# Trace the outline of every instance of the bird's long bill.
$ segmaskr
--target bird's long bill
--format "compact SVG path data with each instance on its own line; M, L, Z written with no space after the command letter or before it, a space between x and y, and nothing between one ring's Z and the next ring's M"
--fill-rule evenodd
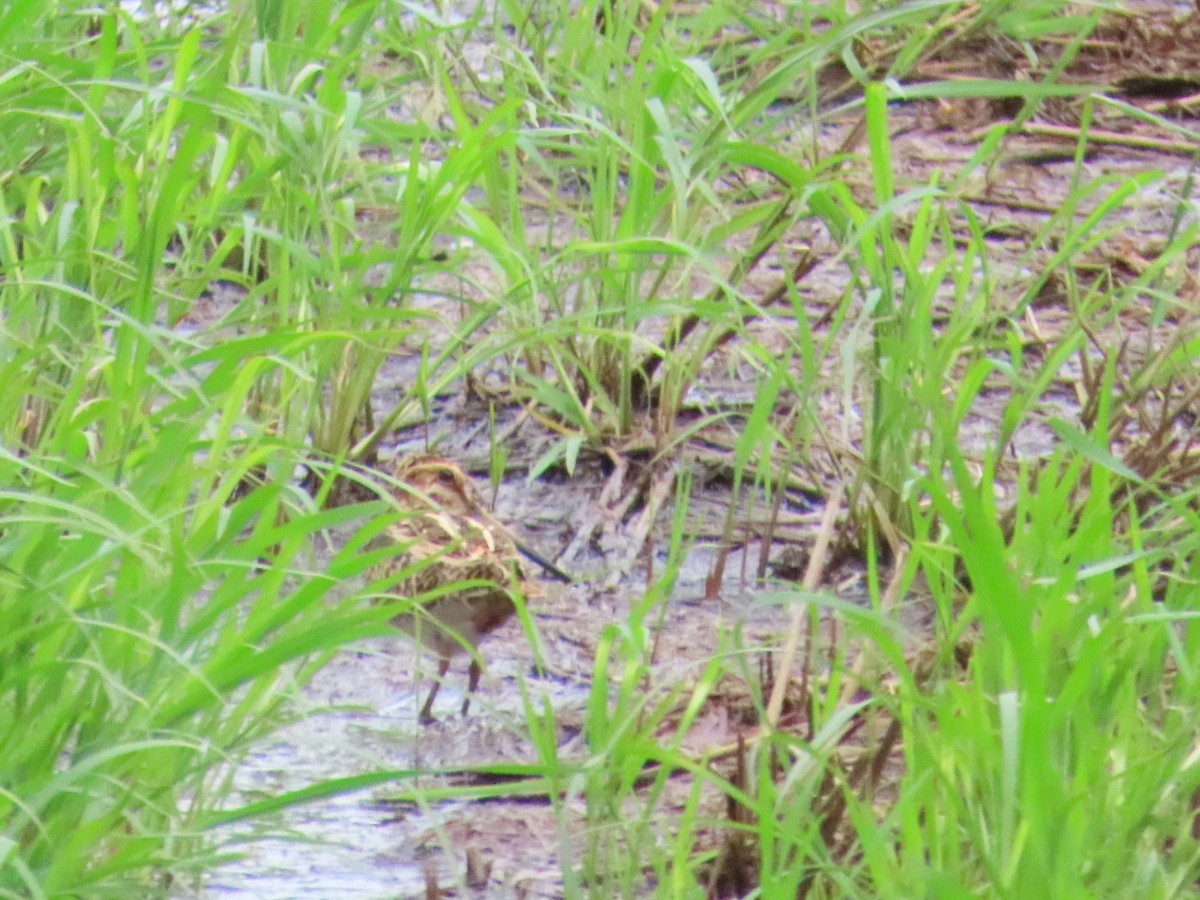
M514 543L520 553L547 573L563 583L570 584L574 582L574 578L547 560L523 542L513 537Z

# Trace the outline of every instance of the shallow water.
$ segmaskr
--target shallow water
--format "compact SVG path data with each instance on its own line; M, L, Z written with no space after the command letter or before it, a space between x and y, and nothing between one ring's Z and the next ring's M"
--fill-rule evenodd
M519 705L493 693L517 675L512 665L493 665L466 720L457 714L463 680L453 669L434 709L443 719L427 729L416 726L416 700L406 675L395 673L411 664L413 653L403 641L379 641L366 656L348 650L330 663L303 692L303 703L316 711L281 730L272 741L256 750L235 773L236 803L296 790L324 780L379 771L503 759L518 746L515 728L521 721ZM389 795L414 787L410 780L298 806L280 816L277 831L290 831L295 838L257 838L243 848L245 857L212 871L200 893L180 891L178 897L277 898L389 898L425 895L427 866L432 864L439 884L444 888L463 878L466 846L456 846L455 823L465 818L471 804L445 801L425 810L395 807L385 802ZM548 686L555 705L576 702L562 684L530 684L535 692Z
M589 692L593 647L605 625L625 616L631 591L604 591L581 584L555 594L535 611L540 640L555 677L532 677L533 654L519 625L512 621L482 644L489 667L466 719L458 714L465 682L465 660L457 659L434 705L438 723L421 729L415 715L429 682L416 679L417 654L404 638L377 640L340 653L301 691L297 712L312 711L251 754L235 775L235 804L303 788L323 780L375 772L499 762L536 762L535 750L528 743L519 683L523 682L539 706L544 698L553 706L559 729L559 754L564 758L582 756L580 729ZM491 869L486 888L470 888L468 896L560 896L560 822L547 802L441 802L423 809L389 804L389 797L414 788L410 781L392 783L292 809L278 816L276 832L288 832L293 838L256 838L242 847L245 857L212 871L200 891L176 889L177 898L235 898L239 900L309 900L350 897L368 900L425 895L428 870L441 888L464 888L467 852L479 853ZM715 630L732 609L727 602L700 600L711 554L697 549L686 562L676 592L681 601L669 604L660 656L662 671L682 672L712 651ZM754 610L768 632L782 620L778 609ZM735 555L725 582L736 592L740 563Z

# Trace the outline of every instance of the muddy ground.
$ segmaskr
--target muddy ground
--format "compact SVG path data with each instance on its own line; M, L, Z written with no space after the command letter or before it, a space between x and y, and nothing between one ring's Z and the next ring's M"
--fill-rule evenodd
M437 700L438 724L421 729L415 717L432 666L399 637L346 649L303 690L296 709L315 711L256 752L236 778L246 798L376 769L426 769L538 759L527 738L521 691L554 709L559 758L578 759L586 752L581 735L597 643L663 571L672 510L669 494L654 517L645 516L647 490L684 466L696 476L687 527L690 548L660 620L652 623L654 691L688 687L715 653L729 654L748 677L715 694L694 731L697 751L727 745L751 727L744 715L758 673L759 648L777 648L789 614L772 592L792 587L799 573L756 581L768 510L760 495L744 491L723 576L713 581L726 511L733 499L729 474L730 425L705 427L659 461L630 442L607 455L585 452L573 478L557 470L528 485L524 471L553 437L514 409L502 410L501 427L510 427L510 471L496 498L495 512L533 546L579 577L572 587L547 585L547 597L530 610L549 674L537 676L529 640L515 620L483 643L488 670L468 718L456 713L466 677L460 660ZM1099 30L1068 77L1109 86L1109 96L1159 114L1173 129L1134 121L1110 105L1098 104L1094 138L1076 171L1078 105L1055 101L1005 139L1001 163L971 174L955 190L989 232L991 302L1000 316L1035 286L1037 300L1010 323L1027 346L1026 365L1037 366L1075 316L1063 278L1133 284L1180 229L1179 210L1194 223L1196 200L1190 195L1200 118L1200 13L1169 4L1134 4L1144 19L1118 20ZM577 796L558 811L545 800L395 804L398 787L387 786L294 810L282 822L297 840L254 843L245 859L217 870L204 887L207 898L423 897L430 883L461 896L560 897L562 854L580 852L560 835L581 832L583 809ZM1015 113L1003 100L895 104L891 110L898 183L918 186L940 170L945 185L968 163L986 129ZM383 456L431 446L470 468L487 495L487 410L460 386L435 402L429 426L399 432L383 449ZM1129 365L1167 345L1200 300L1200 250L1192 246L1169 280L1174 290L1165 320L1151 321L1148 305L1096 323L1095 361L1131 337ZM823 323L843 296L849 275L825 233L802 223L749 278L745 291L767 297L786 273L779 260L811 251L818 261L798 287L811 322ZM1150 169L1166 173L1097 225L1096 240L1046 272L1058 249L1044 228L1062 206L1074 178L1107 184L1088 194L1078 216L1096 208L1123 179ZM770 556L811 546L837 448L826 446L797 465ZM719 409L743 409L753 396L754 374L732 341L714 352L680 415L695 418ZM1085 359L1066 362L1035 416L1013 439L1014 458L1035 458L1053 445L1045 417L1079 418ZM949 48L917 77L1012 77L1023 64L997 42ZM855 409L839 391L837 346L823 362L828 393L817 402L830 434L859 435ZM964 429L963 446L983 446L995 435L1009 386L998 379ZM412 342L385 365L374 400L383 415L408 384L421 348ZM920 595L904 598L895 624L915 645L928 633L931 610ZM865 603L862 569L851 563L836 570L824 589L843 600ZM785 301L747 329L770 348L793 313ZM820 127L819 142L831 151L850 138L857 119L849 115ZM664 823L690 786L682 784L657 810ZM452 322L459 309L428 298L429 305ZM851 176L866 200L871 192L865 170ZM812 136L798 126L797 148ZM611 465L629 464L624 480Z

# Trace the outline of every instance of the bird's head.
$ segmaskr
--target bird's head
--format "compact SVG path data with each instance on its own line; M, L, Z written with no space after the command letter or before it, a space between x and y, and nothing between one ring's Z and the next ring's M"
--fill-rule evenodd
M439 507L454 512L471 512L478 508L468 478L456 464L444 458L428 455L415 455L401 458L396 462L393 472L395 478Z

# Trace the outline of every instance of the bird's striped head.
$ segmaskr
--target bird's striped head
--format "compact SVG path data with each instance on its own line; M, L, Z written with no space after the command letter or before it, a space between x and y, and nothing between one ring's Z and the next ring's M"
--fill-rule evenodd
M453 462L445 458L423 454L406 456L397 460L393 469L395 479L412 489L412 494L426 498L436 506L452 512L472 513L478 510L473 488L464 472Z

